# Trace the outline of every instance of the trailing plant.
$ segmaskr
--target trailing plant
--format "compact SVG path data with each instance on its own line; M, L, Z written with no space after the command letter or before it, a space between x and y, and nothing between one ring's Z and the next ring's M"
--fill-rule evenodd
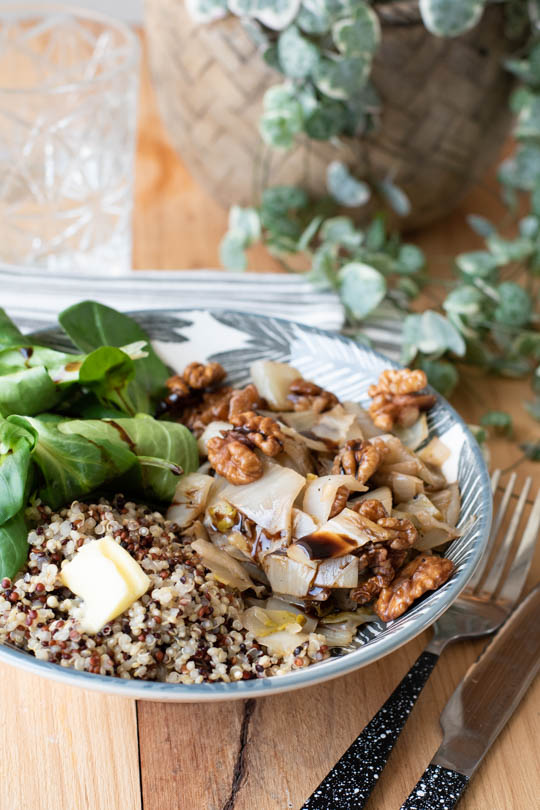
M441 285L428 275L425 256L417 246L403 241L397 234L388 232L383 215L379 215L365 228L357 226L351 218L342 215L328 216L328 203L312 200L302 189L283 186L264 190L259 208L232 208L230 216L230 228L221 245L222 262L237 271L246 268L246 249L260 238L288 271L293 257L301 256L310 268L306 276L317 286L336 290L344 303L347 315L347 333L363 341L362 321L385 300L391 302L403 318L402 361L425 370L432 385L448 396L459 381L459 364L472 364L494 373L511 377L531 375L534 397L525 404L532 416L540 420L540 191L531 195L531 209L519 222L517 235L512 239L505 238L485 219L476 215L470 217L470 224L484 237L485 249L457 254L452 265L452 276ZM435 292L441 306L414 313L414 303L422 294ZM508 416L492 411L483 424L510 431Z
M525 43L516 57L506 60L506 67L521 80L521 87L512 95L511 104L516 116L517 150L499 169L503 197L515 215L522 191L529 194L529 211L517 221L517 232L510 240L482 216L472 215L468 223L485 241L484 249L460 254L452 261L452 277L443 283L430 277L423 252L387 229L384 214L379 214L364 228L343 213L343 208L359 209L375 197L403 217L409 213L410 201L389 177L355 177L344 163L332 160L327 169L327 198L314 200L302 188L287 186L266 188L254 207L230 209L229 228L221 244L221 262L229 269L242 270L247 268L246 248L261 240L286 269L307 268L312 283L338 291L347 312L346 332L363 341L362 321L385 300L391 302L403 318L402 362L424 368L432 384L446 395L458 384L460 364L472 364L502 376L531 376L533 395L525 405L533 417L540 420L540 32L540 0L504 0L507 35ZM260 129L263 140L276 149L290 149L299 136L325 141L370 133L377 127L382 106L369 74L381 37L380 15L384 3L359 0L186 0L193 16L203 22L234 14L261 48L263 59L284 77L265 93ZM436 36L456 36L477 25L488 0L420 0L419 9L426 28ZM491 411L485 415L483 426L511 433L512 425L507 414ZM433 308L414 312L415 301L424 293L436 298ZM536 444L525 450L529 458L537 458Z
M395 4L400 8L405 20L419 12L426 28L435 36L452 37L468 31L477 24L490 0L421 0L417 3L394 3L390 0L223 0L185 0L192 18L201 23L210 23L230 15L235 16L261 51L261 57L282 79L265 92L259 128L263 141L274 149L289 150L300 137L320 141L334 141L342 137L361 137L374 132L380 124L382 102L370 78L373 60L381 41L381 22ZM328 193L341 205L356 208L366 204L374 195L401 216L409 214L410 204L404 192L393 183L391 176L379 177L367 164L362 167L363 177L353 176L357 168L332 161L327 168ZM509 37L522 37L531 17L535 25L540 3L536 0L503 0L506 12L506 31ZM540 146L537 154L527 153L516 168L507 168L522 180L531 159L535 161L536 170L540 174ZM519 58L509 67L522 76L528 68Z

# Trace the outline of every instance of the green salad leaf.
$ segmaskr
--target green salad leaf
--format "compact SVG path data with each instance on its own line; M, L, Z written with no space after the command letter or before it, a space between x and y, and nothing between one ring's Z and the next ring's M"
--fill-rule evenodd
M46 370L43 366L37 366L30 368L25 368L0 376L0 416L6 416L13 414L33 415L53 408L61 398L61 394Z
M133 419L124 419L114 420L113 424L123 429L133 444L133 449L137 456L146 458L147 463L141 465L143 491L151 491L159 500L171 501L178 481L178 475L166 468L152 465L150 459L163 460L178 465L184 473L194 472L199 464L197 441L189 429L179 423L156 420L149 416L140 414Z
M26 339L23 334L13 322L7 314L4 309L0 308L0 349L9 348L13 346L18 346L23 345Z
M136 375L136 364L132 358L119 348L108 346L103 346L90 353L81 365L79 372L79 380L80 384L94 393L101 404L107 407L115 407L129 415L134 415L137 411L136 404L132 399L128 384Z
M181 472L192 472L198 468L198 453L196 439L186 427L177 423L162 421L145 414L129 419L101 420L65 420L59 417L44 415L37 417L10 416L8 422L31 432L35 440L33 459L39 471L38 496L53 509L85 495L114 481L117 488L133 495L144 495L160 501L171 501Z
M118 486L134 494L151 494L157 500L170 501L174 493L180 472L188 473L196 470L199 463L197 443L192 433L184 426L178 423L157 420L148 415L140 414L134 418L128 419L87 420L72 420L62 423L59 427L61 433L83 437L102 447L104 443L123 446L135 455L138 463L127 472L123 479L117 482Z
M119 454L110 452L110 447L94 443L78 435L68 435L60 430L62 419L49 420L34 417L10 416L8 421L33 433L36 442L33 455L33 459L40 473L38 484L38 495L43 501L54 509L91 492L122 473L136 461L132 456L127 460Z
M160 395L170 371L151 346L148 335L131 317L94 301L84 301L65 310L59 315L59 322L64 330L79 349L84 352L90 352L103 346L116 347L124 347L144 340L147 356L137 360L134 379L128 385L130 399L138 412L151 412L151 399Z
M25 429L0 418L0 525L4 524L21 510L25 505L28 492L28 483L30 478L31 458L35 443L35 437Z
M24 511L22 510L0 526L0 578L9 577L11 580L23 566L26 560L28 551L28 545L27 541L28 531L24 517Z

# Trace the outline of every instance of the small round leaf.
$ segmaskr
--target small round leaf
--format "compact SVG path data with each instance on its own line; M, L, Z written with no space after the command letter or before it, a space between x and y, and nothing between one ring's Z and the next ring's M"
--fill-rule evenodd
M378 47L381 37L381 31L378 17L366 3L360 3L355 6L354 16L339 20L332 26L332 37L337 50L349 57L372 55Z
M497 289L500 297L499 304L495 310L494 315L496 321L511 327L519 327L527 325L530 320L533 309L533 304L530 295L525 288L514 282L507 281L500 284Z
M314 80L317 87L324 95L340 100L345 100L354 95L365 86L370 71L371 59L363 57L354 58L336 57L321 57L314 72Z
M348 250L353 250L361 245L365 235L359 230L355 228L353 221L350 218L343 216L326 219L321 227L320 236L323 241L332 245L338 245Z
M384 276L371 266L358 262L352 262L343 266L339 273L340 291L342 299L346 307L355 318L360 319L364 318L380 304L386 293L386 282Z
M496 231L495 227L484 217L474 214L467 215L467 222L474 232L485 238L497 232Z
M466 350L466 346L462 336L451 322L439 313L432 310L427 310L422 314L418 325L419 331L417 342L418 350L427 355L433 354L440 355L446 351L450 351L459 356L463 356Z
M479 21L485 7L485 0L420 0L420 9L425 27L436 36L447 37L457 36L474 27Z
M306 207L309 201L307 193L301 188L294 186L287 186L283 185L266 188L263 192L261 206L262 212L277 215L282 215L292 210L298 210Z
M456 258L456 265L461 272L469 276L484 278L488 278L498 269L498 261L492 254L486 251L474 251L460 254Z
M262 137L265 142L270 145L277 148L290 149L293 145L295 135L301 131L302 127L302 117L300 108L298 104L298 110L290 109L275 109L264 112L259 121L259 129Z
M259 215L256 209L251 207L244 208L235 205L231 207L229 214L229 230L240 236L242 233L245 246L249 246L260 239L261 232Z
M369 199L371 195L369 187L365 182L358 180L351 175L346 165L339 161L332 161L327 168L327 187L329 192L337 202L348 207L356 207L364 205Z
M405 192L398 186L389 180L383 180L377 186L379 190L385 198L392 209L400 216L407 217L411 210L411 204L409 199Z
M247 266L247 260L244 249L244 234L233 231L228 231L222 240L219 248L221 264L228 270L239 271L244 271Z
M347 110L343 103L333 99L323 99L305 121L305 132L312 138L316 140L327 140L333 136L340 134L343 130L348 120L348 115Z
M273 30L282 30L292 23L300 8L301 0L256 0L257 4L257 9L254 14L264 25Z
M303 4L295 21L301 30L309 34L322 34L326 33L330 30L331 22L331 18L325 8L323 3L310 8Z
M422 270L426 262L424 254L422 250L416 246L411 244L402 244L399 250L397 258L397 262L399 271L408 274L413 274Z
M278 42L278 55L280 64L285 74L290 77L295 79L304 78L310 75L315 68L318 62L319 52L318 48L301 34L295 25L291 25L280 34Z

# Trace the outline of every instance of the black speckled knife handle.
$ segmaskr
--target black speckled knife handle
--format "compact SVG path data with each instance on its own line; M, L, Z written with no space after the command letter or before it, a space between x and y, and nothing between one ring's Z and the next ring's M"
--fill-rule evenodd
M469 782L469 777L458 772L435 764L430 764L407 799L399 810L451 810L456 807Z
M302 807L301 810L359 810L364 807L413 708L438 659L438 655L430 652L423 652L388 699Z

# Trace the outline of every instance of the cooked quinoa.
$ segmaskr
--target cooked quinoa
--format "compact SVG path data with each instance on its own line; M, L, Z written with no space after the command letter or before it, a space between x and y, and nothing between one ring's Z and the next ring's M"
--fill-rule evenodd
M40 505L34 509L37 526L28 534L29 558L25 570L16 580L3 579L0 584L0 643L8 642L30 652L40 659L78 670L130 679L156 680L188 684L217 681L232 682L283 674L322 660L330 655L323 636L313 633L286 658L271 655L243 626L240 617L245 605L238 592L218 582L206 568L179 529L161 514L117 496L110 502L104 499L90 505L76 501L55 513L49 507ZM63 561L71 559L82 545L103 537L113 538L136 559L151 580L149 590L126 611L94 635L83 633L80 626L81 600L62 584L59 574Z

